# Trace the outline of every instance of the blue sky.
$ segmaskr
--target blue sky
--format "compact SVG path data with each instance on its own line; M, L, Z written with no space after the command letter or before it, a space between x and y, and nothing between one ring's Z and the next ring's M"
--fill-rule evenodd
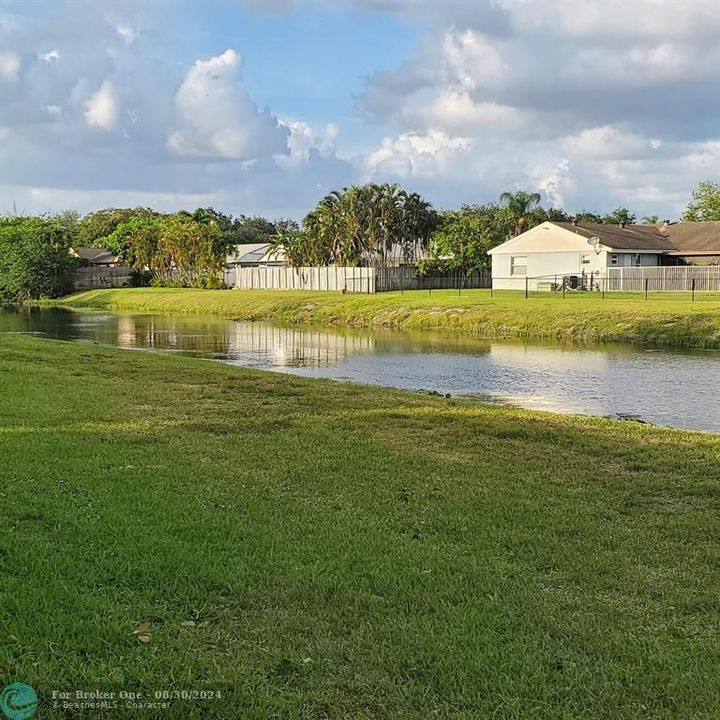
M397 182L424 195L439 208L494 200L503 190L521 188L541 192L545 206L561 205L570 210L609 210L623 203L641 214L678 217L698 181L720 177L720 13L713 2L661 0L584 0L501 0L482 2L411 0L303 0L198 2L5 2L0 3L0 208L36 212L75 208L83 212L106 206L148 205L165 210L210 205L235 213L300 217L331 189L357 182Z

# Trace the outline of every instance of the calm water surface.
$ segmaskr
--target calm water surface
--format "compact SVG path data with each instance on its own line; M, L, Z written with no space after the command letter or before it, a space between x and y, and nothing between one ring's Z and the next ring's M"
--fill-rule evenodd
M496 402L559 412L601 415L632 415L653 423L693 429L720 431L720 352L658 349L619 345L587 346L534 344L452 337L433 333L361 332L300 327L282 327L264 323L235 322L207 317L87 312L35 308L0 312L0 332L21 332L68 340L85 340L118 347L151 349L219 360L236 365L284 372L310 377L322 377L418 390L477 396Z

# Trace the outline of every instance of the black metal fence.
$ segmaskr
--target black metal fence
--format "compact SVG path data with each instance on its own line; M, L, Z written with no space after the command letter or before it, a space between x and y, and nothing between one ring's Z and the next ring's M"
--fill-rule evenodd
M477 270L469 274L459 271L450 271L444 272L432 271L420 276L414 267L398 267L380 268L376 270L375 291L380 292L415 290L425 290L456 289L460 292L464 289L487 289L491 287L492 279L490 270Z
M522 295L526 298L555 296L566 297L593 297L622 299L629 297L649 299L717 300L720 295L720 276L716 267L706 269L698 269L697 273L687 275L680 283L677 278L659 274L632 274L629 278L619 279L617 275L600 271L537 276L494 277L491 283L491 296L514 295Z
M134 276L131 268L124 266L115 267L101 266L88 266L75 269L73 280L73 285L76 290L101 288L113 288L126 287L132 285Z

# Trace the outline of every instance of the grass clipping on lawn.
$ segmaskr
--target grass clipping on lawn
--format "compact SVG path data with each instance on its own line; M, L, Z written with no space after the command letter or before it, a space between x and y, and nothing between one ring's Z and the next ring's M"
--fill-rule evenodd
M0 483L4 528L0 550L0 601L3 626L0 666L4 678L30 683L42 697L42 718L67 717L46 705L52 689L221 690L224 699L176 701L161 717L324 718L712 718L720 704L719 674L720 436L595 419L561 416L221 366L211 362L6 335L0 337Z

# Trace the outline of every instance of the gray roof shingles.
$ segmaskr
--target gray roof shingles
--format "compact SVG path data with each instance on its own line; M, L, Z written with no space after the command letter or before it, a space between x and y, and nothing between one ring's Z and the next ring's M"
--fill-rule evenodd
M113 264L118 262L118 258L108 250L103 248L91 248L79 247L74 249L74 251L79 258L87 260L89 264L94 265Z
M588 223L552 222L556 225L587 238L598 237L603 245L616 250L668 252L674 254L693 253L720 254L720 221L709 222L675 223L667 225L617 225Z

